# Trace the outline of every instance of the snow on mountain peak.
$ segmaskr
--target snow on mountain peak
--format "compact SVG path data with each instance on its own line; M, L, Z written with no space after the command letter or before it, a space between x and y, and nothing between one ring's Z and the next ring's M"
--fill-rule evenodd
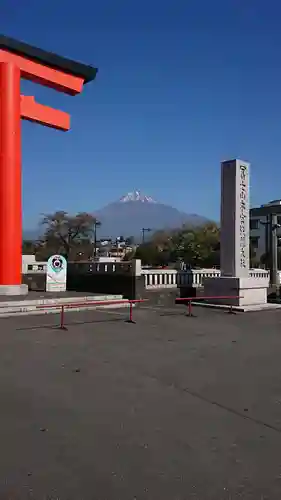
M130 192L125 195L126 196L121 197L119 201L123 203L130 202L134 202L136 201L146 203L157 203L153 198L142 193L138 190L135 191L131 192Z

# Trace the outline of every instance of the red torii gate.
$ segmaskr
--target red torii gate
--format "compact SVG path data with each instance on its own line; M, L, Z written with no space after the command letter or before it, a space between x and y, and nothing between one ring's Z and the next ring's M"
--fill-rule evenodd
M67 94L74 95L81 92L84 84L95 79L97 69L59 56L7 37L0 35L0 294L15 295L27 293L27 286L22 284L22 231L21 170L21 118L47 126L66 131L70 129L70 116L66 113L37 103L33 96L24 96L20 94L20 79L24 78Z

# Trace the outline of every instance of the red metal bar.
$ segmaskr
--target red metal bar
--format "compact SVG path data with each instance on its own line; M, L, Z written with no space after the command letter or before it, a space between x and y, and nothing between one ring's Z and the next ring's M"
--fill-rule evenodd
M20 107L20 70L15 64L6 62L0 62L0 285L21 285L22 259L22 218L21 213L22 209L21 204L21 140Z
M187 307L188 305L188 317L192 317L192 302L200 300L211 299L226 299L239 298L243 298L243 296L202 296L198 297L194 297L176 298L176 302L188 302ZM236 314L233 310L233 306L231 303L229 306L229 313L232 314Z
M190 299L188 302L188 307L189 315L191 318L192 314L192 303Z
M64 323L65 309L63 304L61 307L60 322L60 329L65 330L66 330L66 328Z
M126 322L134 324L135 322L133 319L133 303L139 303L146 302L148 299L135 299L131 300L127 299L121 299L123 300L99 301L90 301L82 303L66 303L62 305L58 304L44 304L36 306L36 309L60 309L60 324L59 328L62 330L67 330L65 323L65 308L75 308L80 306L99 305L106 305L119 304L124 303L129 304L129 320Z
M176 302L179 301L185 301L187 300L192 301L196 301L208 299L226 299L243 298L243 296L236 296L230 295L232 296L206 296L194 297L176 298Z
M137 303L141 303L147 301L147 299L138 299L134 300L124 299L119 300L96 301L89 301L82 303L66 303L64 304L65 308L75 308L80 306L97 305L106 305L121 304L125 303L128 304L133 303L131 304ZM54 307L56 305L50 305Z
M135 303L141 303L146 301L149 299L138 299L134 300L126 299L119 299L121 300L116 300L96 301L78 302L74 303L70 302L68 303L64 303L64 308L68 308L75 307L82 305L106 305L125 303L129 304L130 302ZM61 305L62 304L41 304L36 306L37 309L54 308L60 309Z

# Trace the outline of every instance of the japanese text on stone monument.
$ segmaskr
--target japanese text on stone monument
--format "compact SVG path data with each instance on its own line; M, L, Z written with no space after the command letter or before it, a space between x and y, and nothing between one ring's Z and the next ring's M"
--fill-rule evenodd
M247 226L246 228L247 221L248 199L248 191L247 166L243 165L240 165L240 225L240 266L245 269L247 266Z

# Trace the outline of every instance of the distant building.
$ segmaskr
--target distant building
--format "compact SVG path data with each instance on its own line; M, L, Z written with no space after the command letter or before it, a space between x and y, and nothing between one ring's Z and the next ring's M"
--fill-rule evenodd
M100 241L98 248L97 257L104 259L110 259L118 261L122 260L125 256L125 255L134 251L135 247L126 243L126 240L120 240L120 238L117 238L114 243L111 239Z
M114 247L111 248L109 252L109 256L112 257L123 259L124 258L126 254L130 253L133 251L133 247L129 246L121 245L123 244L119 244Z
M98 257L96 260L96 262L105 263L111 263L120 262L121 260L121 258L117 257L116 258L112 257Z
M255 208L250 209L250 237L251 245L255 252L255 253L258 260L264 254L269 251L270 239L270 231L269 226L267 223L271 214L277 214L277 223L281 225L281 200L273 200L268 203ZM277 232L278 236L281 237L281 231L280 228Z

